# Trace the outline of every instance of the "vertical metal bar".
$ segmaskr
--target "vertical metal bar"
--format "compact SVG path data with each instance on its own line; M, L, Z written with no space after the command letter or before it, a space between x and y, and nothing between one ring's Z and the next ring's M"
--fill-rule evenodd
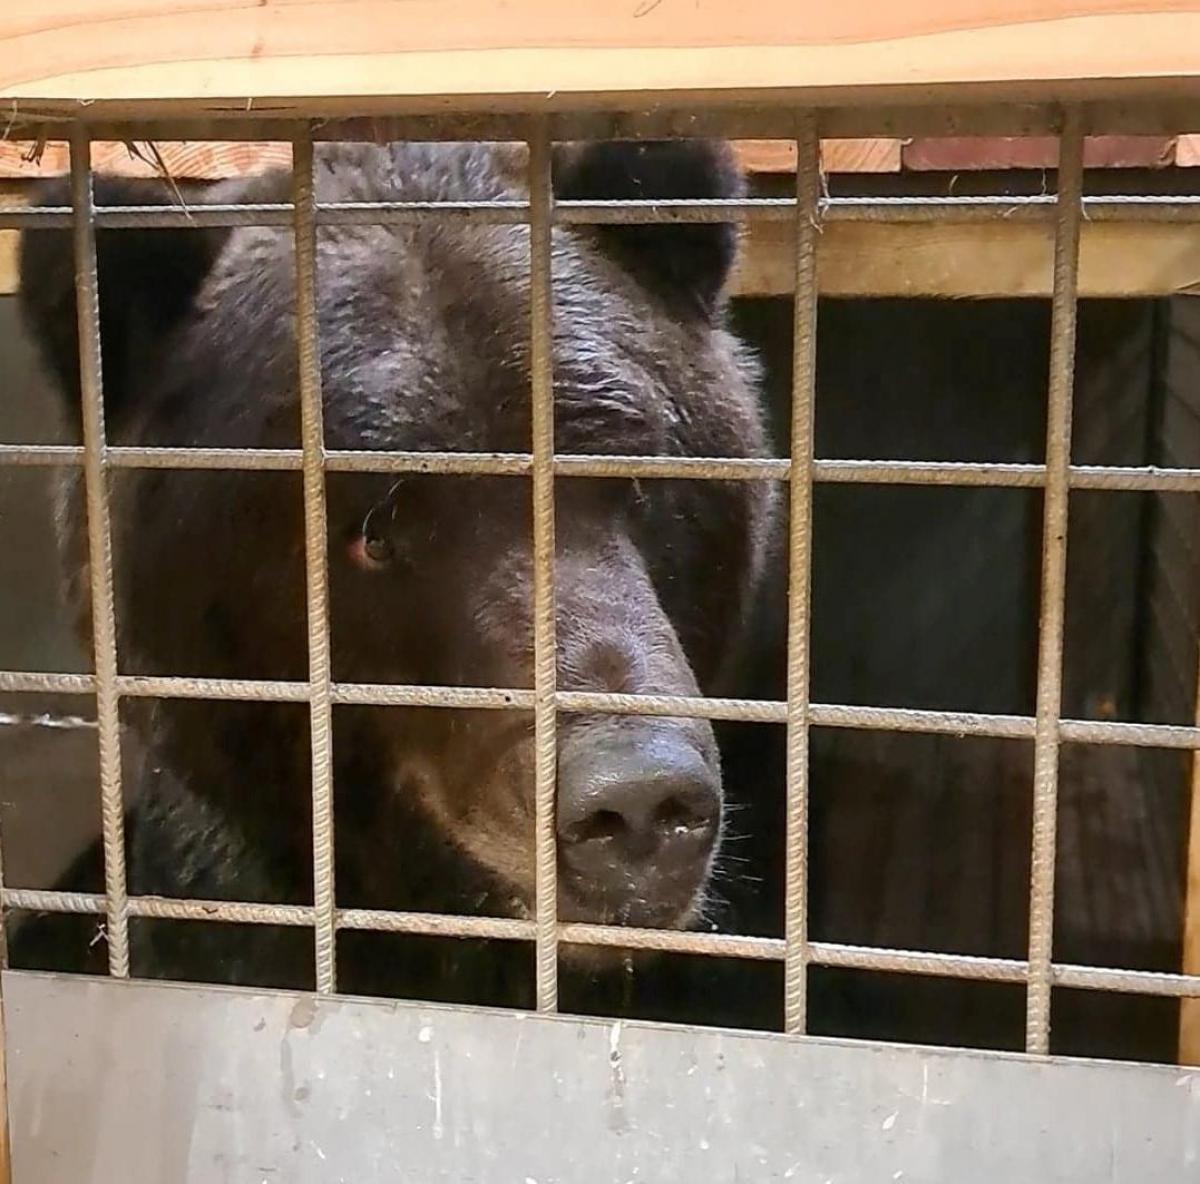
M70 152L76 294L90 582L95 673L106 902L106 930L110 974L117 978L129 976L128 912L120 736L112 546L109 507L98 295L98 283L89 134L78 124L71 131Z
M312 775L312 810L316 981L318 993L332 993L336 988L335 880L333 848L333 793L331 751L331 679L329 649L327 530L322 384L316 294L316 241L312 138L308 128L293 141L294 242L296 277L296 313L302 440L302 464L306 554L310 716Z
M1034 770L1034 790L1029 935L1029 982L1027 996L1026 1051L1043 1055L1049 1051L1059 749L1069 498L1069 473L1077 309L1077 286L1082 205L1083 137L1079 110L1068 110L1060 143L1054 261L1048 406Z
M817 309L817 248L820 175L820 147L815 111L801 114L797 138L797 186L791 439L787 664L787 698L785 968L785 1031L796 1035L805 1032L808 958L807 916L809 752L810 611L813 444L815 405Z
M531 373L533 556L534 574L535 747L536 977L538 1011L551 1012L557 1009L557 885L555 811L557 746L556 693L555 545L553 458L554 452L554 416L552 330L551 224L552 220L551 149L547 122L537 119L529 141L531 341L530 363Z

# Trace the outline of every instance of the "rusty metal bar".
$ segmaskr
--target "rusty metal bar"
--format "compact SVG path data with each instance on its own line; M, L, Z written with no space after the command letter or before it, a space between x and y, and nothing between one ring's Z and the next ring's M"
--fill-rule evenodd
M811 551L813 490L812 473L816 387L818 205L820 194L820 144L815 111L799 116L795 216L795 291L793 311L793 336L788 571L786 764L785 953L785 1032L796 1035L805 1033L807 1013L808 914L808 833Z
M820 197L818 206L821 222L964 223L1027 221L1052 222L1055 216L1053 195L1020 195ZM794 198L755 197L739 199L682 199L557 202L551 217L554 224L581 225L686 224L792 222L798 205ZM314 208L319 226L409 225L430 222L494 225L525 224L531 219L531 204L518 201L484 200L455 202L322 202ZM105 229L289 227L294 220L294 202L272 203L224 203L164 206L103 206L96 211L96 225ZM1200 196L1171 194L1118 194L1084 196L1083 209L1088 221L1200 223ZM69 207L13 207L0 209L0 229L67 228L72 224Z
M75 212L73 234L81 396L88 542L105 877L109 971L115 977L129 976L126 872L113 567L102 377L97 268L89 136L82 126L72 128L70 157L72 199Z
M536 982L538 1011L557 1011L557 854L555 812L557 752L555 558L552 237L553 197L551 171L552 147L545 120L535 120L529 142L530 240L530 353L532 449L533 577L533 630L535 681L535 842Z
M316 985L319 993L332 993L336 988L335 881L333 823L332 721L328 594L327 521L325 494L323 405L317 301L316 244L312 140L306 133L297 137L293 145L294 242L296 285L296 326L301 414L309 667L310 732L313 812L312 817Z
M1082 216L1083 134L1079 110L1068 110L1060 145L1054 261L1042 554L1042 570L1034 764L1034 793L1029 931L1029 980L1026 1023L1026 1050L1043 1056L1049 1052L1057 815L1064 620L1065 611L1069 483L1080 229Z
M873 731L886 731L1027 740L1035 737L1035 717L981 713L813 703L809 706L809 725ZM554 699L560 712L691 718L781 724L787 721L786 701L590 692L557 692ZM534 710L536 693L530 689L331 683L331 702L341 704L463 709ZM116 684L121 696L141 698L179 698L246 701L305 702L308 698L308 684L300 682L118 675ZM1064 719L1059 723L1062 742L1185 750L1200 750L1200 726L1150 724ZM93 675L0 670L0 693L94 694L97 684Z
M808 964L858 970L1021 984L1028 980L1028 963L1020 960L811 941L808 947ZM787 944L785 939L722 934L643 929L580 923L558 923L558 941L576 945L779 962L786 962ZM423 936L528 941L536 939L537 923L530 920L340 908L335 915L336 928ZM316 912L308 906L130 896L128 903L130 916L183 921L219 921L234 924L312 926ZM1178 974L1054 963L1050 970L1054 986L1179 998L1200 998L1200 975ZM10 910L104 916L106 905L105 895L4 888L2 906Z
M936 462L818 459L812 462L812 480L817 483L1012 488L1042 488L1045 483L1045 465L1002 462ZM555 477L788 481L792 463L786 458L664 457L624 455L556 454L553 465ZM533 461L529 453L326 450L326 470L330 472L388 474L402 473L505 476L528 476ZM252 449L181 447L109 447L106 455L108 468L233 471L300 471L304 462L301 449ZM1067 470L1070 488L1130 492L1200 492L1200 468L1074 465ZM33 467L68 467L83 464L84 450L80 446L0 443L0 466Z

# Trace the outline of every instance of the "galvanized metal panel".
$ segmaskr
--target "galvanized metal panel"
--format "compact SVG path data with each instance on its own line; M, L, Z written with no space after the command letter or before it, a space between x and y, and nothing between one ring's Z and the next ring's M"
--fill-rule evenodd
M55 1182L365 1184L395 1180L556 1184L571 1181L928 1181L1098 1181L1175 1184L1200 1178L1200 1072L1161 1067L1075 1062L444 1008L430 1006L6 972L4 979L15 1184Z

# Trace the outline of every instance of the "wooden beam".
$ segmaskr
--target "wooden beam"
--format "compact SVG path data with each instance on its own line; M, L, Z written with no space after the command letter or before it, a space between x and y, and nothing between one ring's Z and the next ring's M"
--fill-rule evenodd
M1187 843L1182 971L1188 974L1200 974L1200 752L1193 752L1191 762L1189 826ZM1200 1065L1200 999L1183 999L1180 1004L1179 1035L1179 1063L1185 1065ZM1198 675L1194 721L1200 727L1200 673Z
M1200 974L1200 757L1193 753L1192 764L1190 816L1187 852L1187 867L1184 908L1183 973ZM1179 1063L1186 1065L1200 1065L1200 999L1184 999L1180 1005Z
M175 179L218 180L253 173L271 167L291 167L291 145L283 142L188 142L156 141L154 145L164 165ZM899 171L901 164L901 141L894 139L841 139L825 141L822 148L822 166L828 173L878 173ZM60 175L70 170L66 143L51 141L38 148L36 141L0 141L0 179L29 179ZM148 144L138 144L136 152L124 143L98 142L92 145L93 169L115 175L145 177L157 175L158 169ZM765 140L736 142L735 149L742 168L749 173L794 173L797 155L793 141Z
M820 289L824 295L847 297L1046 297L1050 294L1052 251L1050 227L1028 223L952 224L886 224L838 222L826 225L820 239ZM1081 247L1080 294L1086 297L1149 297L1200 293L1200 238L1193 224L1102 222L1084 225ZM793 278L790 234L780 224L762 224L747 234L732 286L736 296L790 296ZM0 231L0 295L12 295L18 288L15 231Z
M1009 87L1008 93L1054 97L1064 83L1092 82L1105 91L1122 82L1141 82L1168 94L1195 77L1200 15L1195 0L921 0L901 4L821 4L791 0L628 0L619 4L568 4L558 0L405 0L82 0L8 0L0 9L0 97L58 114L78 113L84 101L89 118L105 117L131 101L152 115L184 102L200 113L258 107L279 115L312 110L313 100L339 99L362 111L373 97L410 111L463 107L522 110L578 106L585 98L601 106L621 106L674 94L709 95L724 101L745 92L854 92L858 102L873 88L896 88L926 99L928 86Z
M17 292L19 287L19 278L17 264L17 251L18 235L16 231L0 231L0 296L13 294Z
M1200 135L1185 135L1179 137L1177 142L1175 163L1181 167L1193 167L1200 166Z
M1043 169L1056 167L1058 159L1058 139L1051 137L946 137L914 139L903 147L903 169L914 171L937 171ZM1129 136L1096 136L1085 139L1084 162L1086 168L1162 168L1174 163L1176 139L1171 137Z
M171 176L181 180L219 180L260 171L272 167L291 167L291 149L289 144L269 142L156 142L155 147ZM69 157L66 144L58 141L47 142L38 152L36 142L0 141L0 179L30 179L61 175L69 171ZM124 176L147 177L159 175L159 169L152 151L147 144L136 144L136 152L124 143L98 142L92 145L92 164L95 171Z
M900 172L902 160L902 141L898 139L868 139L825 140L821 147L821 162L824 172L833 174ZM746 172L754 174L786 174L795 172L797 159L795 142L782 140L739 141L735 146L740 164Z
M824 226L819 245L820 292L833 296L1049 297L1051 289L1053 244L1049 225L1000 221L989 223L895 224L836 222ZM1096 222L1083 226L1078 290L1083 297L1142 297L1200 293L1200 236L1190 224ZM735 292L749 296L790 295L794 271L790 233L784 224L757 225L748 238L735 279Z

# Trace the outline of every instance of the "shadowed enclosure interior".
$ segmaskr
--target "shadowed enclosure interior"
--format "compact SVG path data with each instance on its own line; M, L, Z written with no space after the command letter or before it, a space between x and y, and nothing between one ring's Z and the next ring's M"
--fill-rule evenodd
M89 894L15 885L13 851L1 901L9 919L38 911L96 915L113 976L129 975L131 922L202 922L311 928L317 992L336 992L338 935L348 931L531 944L536 1008L559 1008L560 946L591 946L762 965L749 990L770 999L764 1022L795 1034L812 1031L1051 1051L1105 1053L1139 1059L1173 1059L1179 1000L1200 996L1200 974L1181 973L1191 754L1196 750L1195 496L1200 490L1195 316L1179 301L1079 301L1080 238L1085 224L1200 221L1200 200L1191 195L1085 192L1083 118L1073 107L1064 114L1053 192L844 194L824 186L819 159L822 113L796 117L796 191L725 200L586 202L552 198L552 122L513 123L528 142L529 202L317 203L313 187L313 136L332 138L329 127L295 128L291 203L271 206L93 207L87 132L71 130L72 208L0 208L0 228L71 228L75 253L83 411L81 444L3 442L8 499L21 498L21 470L83 466L87 502L94 670L54 674L4 661L0 689L18 735L28 702L58 718L95 706L105 881ZM733 322L763 358L778 458L571 455L555 451L551 252L554 225L715 223L781 228L795 296L737 300ZM339 451L325 448L316 310L316 236L326 226L427 222L528 225L532 437L524 453ZM752 696L725 698L561 691L555 683L555 498L561 486L579 478L777 483L785 503L786 551L759 607ZM105 436L95 237L97 229L287 225L294 231L301 448L110 447ZM529 486L533 548L533 687L405 686L339 682L330 663L326 475L362 473L501 478ZM531 716L536 754L536 912L529 920L346 907L335 891L333 714L348 708L519 711ZM128 673L118 659L109 490L123 469L272 471L301 477L306 568L308 681L230 680ZM732 874L757 899L755 921L736 932L656 930L558 921L555 813L557 722L564 713L702 718L722 724L726 772L732 783L772 787ZM309 714L314 888L311 905L134 897L126 888L122 705L138 699L292 703ZM838 223L987 226L1031 222L1053 240L1052 292L1045 302L819 301L823 234ZM426 121L428 138L457 138L453 119ZM38 812L54 817L53 787L39 786ZM974 401L962 384L989 383ZM6 598L22 577L9 565Z

